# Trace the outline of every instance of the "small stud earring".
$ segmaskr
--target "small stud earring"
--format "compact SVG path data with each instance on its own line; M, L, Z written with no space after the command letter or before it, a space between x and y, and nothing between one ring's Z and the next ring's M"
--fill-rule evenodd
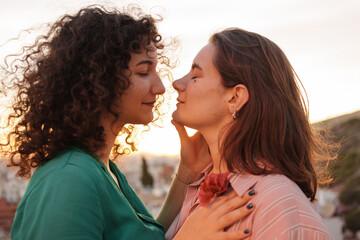
M237 113L235 109L232 115L234 120L237 118L236 115Z

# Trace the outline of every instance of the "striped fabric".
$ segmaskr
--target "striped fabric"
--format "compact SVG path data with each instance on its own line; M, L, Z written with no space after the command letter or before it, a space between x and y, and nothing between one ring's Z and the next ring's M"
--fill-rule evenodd
M231 173L228 178L232 187L240 197L251 188L256 189L256 195L251 201L255 206L254 211L246 218L232 225L227 231L238 230L251 229L252 233L248 239L265 240L328 240L333 239L319 214L315 210L313 205L306 197L298 186L284 175L266 175L256 176L248 174L242 175ZM213 165L210 165L204 172L200 174L196 181L188 186L186 190L185 200L181 210L166 233L165 239L172 239L189 215L196 211L200 208L196 195L201 183L206 175L211 171Z

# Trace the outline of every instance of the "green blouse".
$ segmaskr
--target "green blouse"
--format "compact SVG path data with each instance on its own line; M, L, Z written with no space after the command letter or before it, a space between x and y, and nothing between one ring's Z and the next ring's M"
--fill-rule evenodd
M165 229L158 223L154 219L128 183L125 177L114 163L110 161L111 171L116 175L121 189L116 184L104 164L100 162L80 148L72 147L63 151L50 161L38 168L33 175L28 185L25 193L17 209L11 232L11 240L18 240L32 239L37 240L66 240L71 239L82 240L109 239L114 240L121 239L164 240Z

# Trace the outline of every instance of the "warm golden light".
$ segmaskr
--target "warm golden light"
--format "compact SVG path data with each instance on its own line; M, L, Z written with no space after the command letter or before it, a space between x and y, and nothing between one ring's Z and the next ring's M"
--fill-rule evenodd
M138 2L148 12L154 14L159 13L165 18L159 25L159 29L165 38L171 36L176 36L181 44L176 53L181 65L172 71L174 78L179 78L189 71L193 58L196 54L207 42L209 37L213 32L234 26L257 32L268 37L279 45L285 52L304 85L309 98L310 110L310 120L313 122L360 109L360 104L358 93L360 86L360 59L355 53L360 52L360 31L359 26L360 16L358 12L360 6L357 0L342 2L317 1L310 4L306 1L246 1L229 1L221 4L217 1L173 1L150 0L146 1L133 1L109 2L104 5L119 7L123 4ZM44 2L39 0L29 1L10 1L0 9L0 62L2 63L5 55L19 51L22 41L15 41L2 45L9 39L16 38L21 30L39 26L43 23L52 22L65 13L73 13L83 6L99 2L94 0L88 1L76 1L64 0ZM175 106L177 94L173 92L168 115L163 118L163 128L151 127L151 131L143 133L139 140L139 150L158 154L179 154L179 142L176 130L170 123L171 113ZM24 31L20 36L26 39L32 38Z

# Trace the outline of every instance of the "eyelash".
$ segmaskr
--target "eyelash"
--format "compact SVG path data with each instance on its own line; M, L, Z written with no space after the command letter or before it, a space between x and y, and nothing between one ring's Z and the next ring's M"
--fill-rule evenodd
M145 76L143 77L150 75L147 73L138 73L138 75L143 76Z

